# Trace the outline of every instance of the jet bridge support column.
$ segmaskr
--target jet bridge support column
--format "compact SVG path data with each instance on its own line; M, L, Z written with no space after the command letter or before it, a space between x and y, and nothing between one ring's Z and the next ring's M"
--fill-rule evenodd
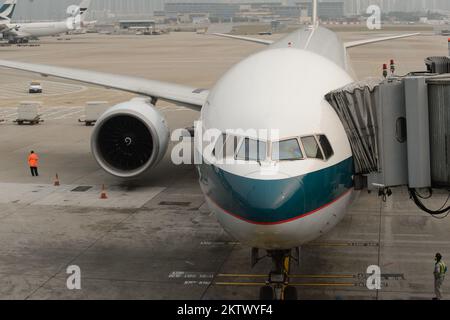
M408 170L408 184L410 188L427 188L431 186L430 141L429 113L428 102L428 90L425 77L413 77L406 77L404 81L405 87L405 97L407 128Z

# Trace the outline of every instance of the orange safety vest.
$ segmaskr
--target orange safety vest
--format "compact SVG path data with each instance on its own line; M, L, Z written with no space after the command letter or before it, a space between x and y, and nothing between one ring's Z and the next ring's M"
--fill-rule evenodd
M28 158L28 163L30 167L38 167L38 164L39 158L37 154L30 154Z

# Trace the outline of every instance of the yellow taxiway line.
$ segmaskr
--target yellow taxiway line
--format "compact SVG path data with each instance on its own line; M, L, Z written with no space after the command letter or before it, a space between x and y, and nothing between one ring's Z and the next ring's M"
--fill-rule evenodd
M290 275L287 277L291 278L304 279L352 279L357 277L354 275ZM255 274L218 274L217 277L240 278L267 278L268 276L269 275Z
M267 283L263 283L241 282L215 282L214 285L223 286L256 286L260 287L261 286L265 286L266 284Z
M352 279L357 277L354 275L289 275L289 278L295 278L312 279Z
M302 287L353 287L357 284L353 283L289 283L290 286ZM247 282L215 282L214 285L223 286L265 286L266 284L267 283Z

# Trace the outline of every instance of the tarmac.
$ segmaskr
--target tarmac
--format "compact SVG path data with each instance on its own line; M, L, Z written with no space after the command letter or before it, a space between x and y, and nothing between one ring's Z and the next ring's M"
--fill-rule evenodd
M156 169L141 178L125 182L109 175L100 169L91 155L89 141L92 128L77 122L83 115L86 101L106 100L113 105L133 98L131 94L73 82L41 77L22 72L0 69L0 119L8 120L0 126L0 299L257 299L259 290L270 267L270 260L264 260L253 269L250 265L250 250L227 235L207 208L199 187L195 168L191 166L176 166L170 162L170 151ZM417 209L404 189L397 189L385 203L374 193L362 192L342 222L328 234L301 248L301 262L295 267L293 281L299 289L299 299L354 299L432 299L434 254L439 251L445 258L450 256L450 219L435 219ZM262 49L260 45L190 33L174 33L167 35L149 37L143 36L78 35L64 41L43 38L39 47L0 47L0 58L117 73L208 88L231 66L243 58ZM429 55L447 55L447 38L425 34L425 36L351 49L350 55L358 78L381 75L381 66L392 58L396 60L399 74L424 69L423 59ZM12 122L17 115L16 106L23 100L42 101L41 115L45 122L36 126L18 126ZM190 126L200 115L184 108L162 103L158 106L166 117L171 129ZM371 291L366 288L367 268L371 265L380 265L382 272L382 290ZM68 290L66 267L77 264L81 270L81 290ZM31 149L41 157L40 177L32 179L25 159ZM31 80L42 81L44 95L28 95L27 86ZM371 33L359 34L348 32L341 36L347 40L384 35ZM431 205L439 208L446 199L443 193ZM100 200L102 185L106 186L107 200ZM450 283L444 283L444 295L450 292ZM53 186L57 173L61 186Z

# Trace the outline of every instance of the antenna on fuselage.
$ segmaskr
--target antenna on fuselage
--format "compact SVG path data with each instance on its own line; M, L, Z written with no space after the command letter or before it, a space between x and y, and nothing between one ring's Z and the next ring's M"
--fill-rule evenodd
M318 0L312 0L312 23L314 27L317 26L319 21L318 16Z

